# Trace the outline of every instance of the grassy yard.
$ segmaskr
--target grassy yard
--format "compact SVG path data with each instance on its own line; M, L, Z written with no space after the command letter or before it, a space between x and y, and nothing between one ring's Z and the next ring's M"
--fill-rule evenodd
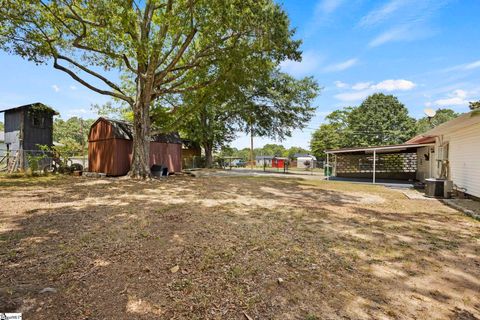
M176 177L162 181L138 182L118 179L49 178L0 179L0 312L18 310L28 319L416 319L480 319L480 223L436 201L409 200L402 193L382 187L320 181L258 177Z

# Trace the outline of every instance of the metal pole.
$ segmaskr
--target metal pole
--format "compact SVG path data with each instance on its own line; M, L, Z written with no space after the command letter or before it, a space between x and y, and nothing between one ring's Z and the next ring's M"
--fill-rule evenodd
M81 130L82 148L82 165L85 171L85 147L84 130L84 124L83 119L80 119L81 123Z
M327 156L326 170L327 176L327 180L329 180L329 173L330 175L329 168L329 155L328 153L326 154Z
M250 133L250 154L251 170L253 170L253 127L251 124Z
M375 184L376 180L376 151L374 148L373 153L373 179L372 183Z

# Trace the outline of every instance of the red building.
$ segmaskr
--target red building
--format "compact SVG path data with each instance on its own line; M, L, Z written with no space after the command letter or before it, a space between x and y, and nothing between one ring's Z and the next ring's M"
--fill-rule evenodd
M126 175L130 169L132 160L133 146L133 137L131 124L121 121L108 119L101 117L90 127L88 139L88 170L91 172L103 173L110 176L119 176ZM152 136L150 144L150 165L161 165L168 168L168 173L180 172L182 169L182 141L177 134L163 134Z

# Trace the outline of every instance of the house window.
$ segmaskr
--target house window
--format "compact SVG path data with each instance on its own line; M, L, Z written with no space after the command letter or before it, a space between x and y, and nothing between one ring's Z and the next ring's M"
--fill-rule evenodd
M32 124L34 127L38 127L43 128L44 126L44 119L43 115L39 114L34 114L32 118Z

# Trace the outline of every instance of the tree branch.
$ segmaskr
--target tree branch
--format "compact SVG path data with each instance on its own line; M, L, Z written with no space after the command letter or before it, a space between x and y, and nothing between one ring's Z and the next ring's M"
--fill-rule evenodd
M74 72L67 68L59 64L58 65L58 60L55 56L54 59L54 68L64 72L71 76L72 78L91 90L94 91L103 95L108 95L119 99L125 101L130 104L133 104L133 99L120 93L117 93L100 89L90 84L78 76Z

